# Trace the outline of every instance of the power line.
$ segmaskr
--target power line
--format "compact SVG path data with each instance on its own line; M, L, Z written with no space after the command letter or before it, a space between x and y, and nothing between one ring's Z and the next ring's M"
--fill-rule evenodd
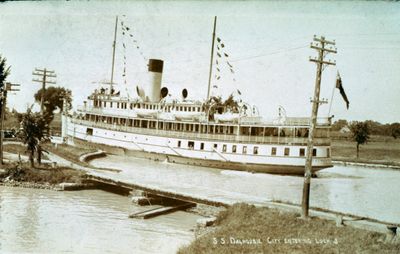
M239 58L235 60L231 60L231 62L235 62L248 60L256 58L258 58L262 57L276 54L283 53L296 50L303 48L309 47L307 46L299 46L297 47L283 49L277 50L279 51L270 52L265 54L261 54L253 56L246 57L242 58Z

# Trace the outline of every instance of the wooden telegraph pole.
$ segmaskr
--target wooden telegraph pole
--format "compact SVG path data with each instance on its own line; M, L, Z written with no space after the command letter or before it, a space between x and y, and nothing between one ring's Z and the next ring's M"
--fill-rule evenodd
M20 86L20 84L15 84L8 82L7 82L0 92L1 92L1 110L0 115L1 113L0 120L0 131L1 129L0 138L0 163L3 164L3 149L4 131L4 121L6 104L8 91L19 91L19 88L15 88L13 87Z
M337 53L336 48L332 47L335 45L335 41L328 41L322 36L319 38L315 36L313 37L314 43L311 43L310 47L318 51L318 58L311 58L310 56L310 61L317 63L317 69L316 80L315 85L314 96L312 100L312 113L311 117L309 133L308 138L307 153L305 169L304 182L303 188L302 207L302 218L308 218L309 214L309 204L310 186L312 171L313 143L315 129L317 122L318 108L320 103L326 103L326 100L319 101L321 79L323 68L324 70L324 65L335 65L335 63L330 60L324 60L325 56L329 53ZM327 48L328 45L334 45Z
M35 68L35 69L32 73L32 75L43 77L40 79L32 79L32 81L37 82L42 84L41 103L40 101L41 109L41 113L43 116L44 110L44 95L46 87L46 84L56 84L56 82L52 80L47 79L50 78L56 78L56 75L54 71L47 70L46 68L42 69Z

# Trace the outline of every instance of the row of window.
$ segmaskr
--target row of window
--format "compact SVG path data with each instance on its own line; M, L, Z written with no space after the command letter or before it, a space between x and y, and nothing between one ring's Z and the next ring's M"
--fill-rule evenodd
M305 154L306 149L304 148L300 148L299 151L298 156L303 157L307 154ZM271 150L271 154L266 155L277 156L277 147L272 147ZM258 155L259 153L259 147L254 145L252 153L254 155ZM290 154L290 148L285 146L283 155L285 156L289 156ZM188 141L188 148L190 149L194 149L195 147L195 142L193 141ZM236 153L238 152L237 145L231 145L231 153ZM242 146L242 154L248 154L248 151L247 146ZM227 153L227 144L222 144L222 151L223 153ZM312 155L317 157L317 149L316 150L314 147ZM178 148L182 147L182 141L179 140L177 143ZM203 142L201 142L200 145L200 150L204 150L204 146L205 147ZM216 144L213 144L213 149L217 150L218 148L218 144L214 143ZM329 157L329 148L327 148L327 157Z
M100 116L86 114L84 119L96 122L101 122L111 124L116 124L125 126L134 127L153 129L166 130L179 131L222 134L237 134L235 126L217 125L210 124L208 125L197 123L190 123L168 122L144 119L134 119ZM289 128L267 127L258 127L240 126L239 131L239 135L247 136L284 137L294 137L293 135L289 135L288 133L299 133L295 137L307 137L308 135L308 128ZM316 129L315 136L316 138L327 137L329 129Z
M166 111L170 112L172 108L178 111L193 112L200 112L202 107L198 106L174 106L170 105L166 107ZM153 110L157 110L160 108L158 104L147 104L133 103L129 103L129 107L131 109L136 108L140 108ZM107 102L105 101L98 100L94 100L94 107L102 107L106 108L107 106ZM128 105L128 103L126 102L115 102L116 104L116 108L127 109ZM113 108L113 102L109 102L108 104L110 108Z
M305 157L306 153L306 148L299 148L298 152L298 156L301 157ZM194 150L195 148L195 142L193 141L188 141L187 145L188 149ZM277 156L277 147L271 147L271 153L269 154L264 154L266 155ZM290 156L290 148L288 147L284 147L283 154L285 156ZM259 147L257 146L253 146L253 149L252 154L254 155L258 155L259 153ZM231 145L231 153L238 153L237 145ZM222 144L222 153L227 153L228 144ZM248 151L247 146L242 146L242 150L241 153L244 154L248 154ZM86 132L87 135L93 135L93 130L92 128L88 128ZM200 142L199 150L204 150L205 148L205 144L204 142ZM312 156L316 157L317 155L317 149L313 147L313 151ZM182 147L182 141L178 140L177 145L178 149ZM326 150L326 157L330 157L330 150L328 147ZM218 150L218 144L214 143L212 147L214 150Z

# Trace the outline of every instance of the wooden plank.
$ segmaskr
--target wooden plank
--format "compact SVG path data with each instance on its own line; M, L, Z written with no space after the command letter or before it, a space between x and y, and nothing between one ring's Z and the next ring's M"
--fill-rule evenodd
M131 218L138 218L147 219L166 214L174 212L179 210L183 210L196 206L196 204L192 203L186 203L186 204L175 206L170 206L166 207L156 208L141 212L135 213L128 216Z

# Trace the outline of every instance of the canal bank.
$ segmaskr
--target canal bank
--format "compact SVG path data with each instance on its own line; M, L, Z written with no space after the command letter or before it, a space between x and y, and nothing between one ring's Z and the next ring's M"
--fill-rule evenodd
M243 202L263 207L273 207L293 213L300 209L295 201L298 194L295 190L300 190L302 177L281 176L224 170L220 170L158 162L115 155L111 155L91 161L91 166L99 169L95 169L81 166L63 159L50 153L49 158L61 165L65 164L78 169L87 171L93 177L129 187L155 191L162 195L173 195L179 199L185 199L201 203L212 202L216 205L231 205L238 202ZM313 179L313 187L318 189L312 189L312 208L311 215L332 220L336 223L358 227L387 234L394 229L386 226L394 226L395 232L398 225L395 206L387 201L396 197L392 195L393 188L377 191L384 186L390 186L394 183L398 182L399 172L394 170L378 170L355 167L336 167L320 173L318 178ZM369 200L365 200L364 194L380 194ZM378 202L387 208L383 213L380 206L372 206ZM98 168L117 168L118 171L103 170ZM370 186L371 179L378 180ZM336 208L333 213L329 206ZM158 177L162 175L162 180ZM353 195L346 198L349 194Z
M97 178L108 179L112 182L126 184L133 188L156 191L158 194L169 195L184 199L189 197L190 201L215 205L231 205L238 202L244 202L261 206L280 206L284 204L297 209L301 195L302 177L272 175L213 169L157 162L118 155L110 155L93 161L89 165L99 168L112 168L120 170L119 173L100 170L91 170L90 176ZM311 198L311 207L324 212L334 211L335 214L344 215L351 215L357 218L371 219L375 222L383 222L387 224L399 224L395 202L398 185L396 183L400 178L400 171L386 170L353 166L338 166L318 173L319 178L313 179ZM62 163L70 163L61 159L57 158ZM381 207L385 207L385 213L381 212ZM71 165L81 169L81 166ZM370 181L375 178L375 182ZM160 174L163 178L159 179Z
M117 195L99 190L85 190L77 192L59 192L36 189L12 188L0 186L0 253L172 253L176 253L179 247L190 243L193 239L193 228L200 216L192 213L178 212L147 220L129 219L128 214L141 211L146 208L134 205L128 197Z

